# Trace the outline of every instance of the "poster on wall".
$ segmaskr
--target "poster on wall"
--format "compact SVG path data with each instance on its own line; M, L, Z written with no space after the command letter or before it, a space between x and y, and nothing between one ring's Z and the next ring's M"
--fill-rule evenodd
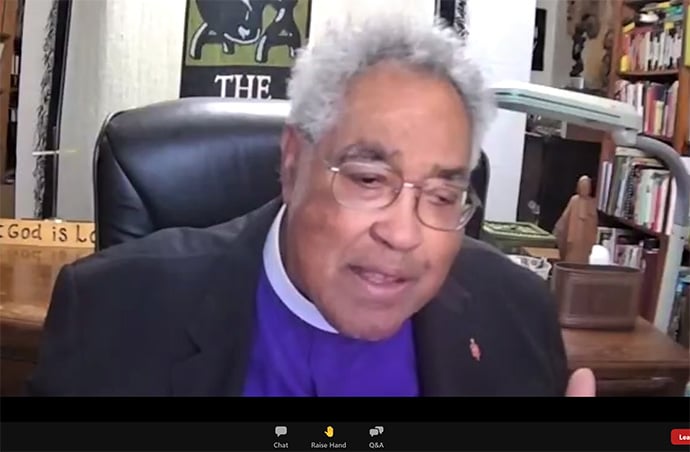
M447 23L452 25L458 33L465 34L467 31L466 0L436 0L436 16L444 19Z
M206 96L245 99L285 99L287 81L298 49L304 45L308 39L311 16L311 0L187 0L184 46L180 92L180 97Z
M544 58L547 10L537 7L536 12L533 43L532 67L531 68L532 71L544 71Z

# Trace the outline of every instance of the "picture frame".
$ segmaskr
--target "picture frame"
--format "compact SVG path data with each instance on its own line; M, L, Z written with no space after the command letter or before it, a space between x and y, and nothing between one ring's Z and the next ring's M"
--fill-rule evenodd
M535 15L535 20L533 44L533 49L531 70L540 72L544 70L544 59L546 35L546 29L547 13L546 9L540 8L536 8Z

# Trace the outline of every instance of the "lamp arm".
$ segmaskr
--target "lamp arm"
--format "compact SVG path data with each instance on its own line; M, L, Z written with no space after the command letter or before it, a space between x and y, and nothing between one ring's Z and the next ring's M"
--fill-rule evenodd
M675 209L673 213L673 224L678 226L687 227L690 223L690 175L677 151L667 144L653 138L637 135L636 140L635 147L663 161L670 171L672 177L676 183L676 200Z
M635 134L634 138L628 131L613 132L613 137L616 144L624 146L633 146L665 163L676 183L676 196L675 209L673 213L673 222L667 244L667 248L654 318L654 325L666 334L670 323L675 296L678 276L682 261L683 252L687 241L690 221L690 175L678 153L670 146L656 139Z

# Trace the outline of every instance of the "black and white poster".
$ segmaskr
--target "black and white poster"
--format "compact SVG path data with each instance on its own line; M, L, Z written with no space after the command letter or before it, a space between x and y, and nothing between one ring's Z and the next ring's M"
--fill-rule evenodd
M543 71L544 67L544 60L546 25L546 10L541 8L537 8L536 12L533 43L532 71Z
M466 34L468 28L466 11L467 9L466 0L436 0L436 16L444 19L448 24L453 26L456 31L461 34Z
M181 78L180 97L206 96L251 99L285 99L287 80L298 49L304 45L308 38L311 15L311 0L187 0L183 63Z

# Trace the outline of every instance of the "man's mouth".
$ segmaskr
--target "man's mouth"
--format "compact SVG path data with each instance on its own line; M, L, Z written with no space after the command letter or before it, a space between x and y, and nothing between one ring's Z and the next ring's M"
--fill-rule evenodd
M371 268L361 267L354 265L350 267L355 274L367 282L374 284L398 284L403 283L410 279L398 274L377 270Z
M351 265L350 268L356 275L364 281L372 285L386 287L401 285L411 282L412 279L410 275L396 270L385 270L380 268Z

